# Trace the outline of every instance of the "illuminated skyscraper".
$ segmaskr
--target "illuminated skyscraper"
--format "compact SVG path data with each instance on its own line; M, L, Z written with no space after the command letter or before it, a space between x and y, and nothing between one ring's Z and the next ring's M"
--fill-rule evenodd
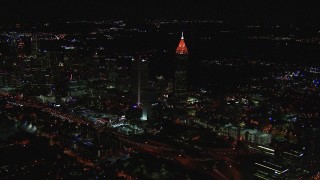
M183 32L178 46L176 49L175 69L174 76L174 94L176 103L181 103L186 98L187 88L188 83L187 80L187 76L188 56L188 50L184 39Z
M137 102L136 102L138 109L139 107L142 111L141 118L139 119L144 120L144 121L148 119L148 103L146 103L147 98L145 90L146 87L147 89L149 78L149 66L148 61L140 57L137 59L132 59L131 74L131 91L136 99L137 97Z
M140 58L136 59L132 59L131 74L131 90L135 96L136 94L137 96L137 104L139 105L141 102L141 91L148 86L149 76L149 65L147 60Z

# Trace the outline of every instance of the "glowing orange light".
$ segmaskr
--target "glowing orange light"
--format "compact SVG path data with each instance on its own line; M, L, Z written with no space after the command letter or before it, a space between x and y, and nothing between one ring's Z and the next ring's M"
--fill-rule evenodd
M182 36L178 46L176 50L176 54L188 54L188 50L185 43L184 38L182 33Z

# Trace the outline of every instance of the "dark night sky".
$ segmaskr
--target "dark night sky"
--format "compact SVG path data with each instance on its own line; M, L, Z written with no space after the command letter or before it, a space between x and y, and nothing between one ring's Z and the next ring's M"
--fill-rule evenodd
M152 18L187 18L201 18L224 19L236 22L269 22L276 23L280 22L299 23L316 23L320 22L320 12L315 4L309 3L302 1L298 2L281 0L237 0L233 1L227 0L79 0L27 0L2 0L0 7L0 20L48 19L59 18L99 18L103 19L108 18L134 18L132 17L141 18L149 17Z

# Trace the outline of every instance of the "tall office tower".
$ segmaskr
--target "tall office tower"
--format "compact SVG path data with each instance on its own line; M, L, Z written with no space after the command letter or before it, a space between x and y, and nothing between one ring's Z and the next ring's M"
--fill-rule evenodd
M24 59L26 55L25 54L25 44L22 40L18 42L17 53L17 55L18 59L22 59L23 60Z
M59 67L56 67L54 74L54 94L56 102L56 103L60 104L62 100L62 98L67 96L69 91L68 89L69 85L68 86L69 80L69 75L67 71L66 72L66 68L63 63L60 62L58 66Z
M38 55L40 46L39 45L39 41L38 37L32 37L31 40L31 55L35 56L36 58Z
M136 99L137 109L140 109L142 114L140 120L144 121L148 119L148 110L149 110L147 101L148 97L145 91L148 86L149 76L149 66L148 61L140 57L137 59L132 59L131 74L131 91L133 95Z
M137 96L137 103L138 105L141 104L141 95L142 89L146 88L148 86L149 76L149 65L147 60L140 58L136 59L132 59L131 74L131 90L135 97L136 94Z
M188 50L184 39L183 32L178 46L176 49L175 69L174 76L174 92L175 100L177 104L180 104L186 99L187 87L188 84L187 79L188 57Z
M25 71L25 61L26 57L25 52L25 44L22 40L18 40L20 41L17 41L16 52L16 60L15 60L12 73L13 73L13 84L16 86L20 86L22 85Z
M0 74L0 87L5 87L7 84L7 79L8 75L6 71L2 71L1 69Z
M118 67L116 63L116 59L111 58L107 58L105 61L106 71L107 76L109 81L112 82L111 85L112 83L114 87L114 83L115 82L118 75L117 70Z

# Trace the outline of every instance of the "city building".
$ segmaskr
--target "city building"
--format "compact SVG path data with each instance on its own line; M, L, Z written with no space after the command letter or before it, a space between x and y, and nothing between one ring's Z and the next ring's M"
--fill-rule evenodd
M7 79L8 73L4 71L0 71L0 87L6 87L4 86L8 85L8 77Z
M284 166L277 163L267 161L263 161L261 162L256 162L254 168L254 173L253 175L258 179L270 180L279 179L285 179L289 169Z
M32 37L31 40L31 55L35 56L37 58L39 54L40 45L38 37Z
M306 166L307 152L305 147L299 147L296 145L292 145L287 147L283 150L280 153L281 159L282 157L284 164L291 168L295 173L303 172L301 171L306 168Z
M137 98L137 104L140 104L141 102L141 90L147 88L149 79L149 66L148 61L139 57L140 58L134 59L132 59L131 66L131 91L134 97Z
M183 32L179 43L177 48L176 49L175 67L174 74L174 96L176 105L179 106L185 101L186 101L186 96L188 83L187 79L188 59L188 50L184 39Z
M221 136L230 137L236 140L239 140L240 128L232 125L233 124L226 124L228 125L221 126L219 129L219 133Z
M245 141L249 142L262 145L269 145L271 143L272 135L265 133L261 131L259 131L255 129L241 129L240 135L240 139L247 140Z
M147 120L151 119L153 106L151 105L155 102L156 102L158 96L157 96L158 94L156 89L152 87L150 87L142 89L141 94L141 102L143 106L142 117L141 119L143 120ZM155 120L154 118L153 120Z
M17 56L18 58L23 60L26 56L25 49L25 44L22 40L18 42L17 52Z
M193 121L193 122L203 127L211 129L215 132L216 132L221 136L232 138L236 140L242 140L251 143L259 145L267 146L270 145L272 139L272 135L255 129L251 129L243 128L235 126L230 123L225 125L213 125L203 122L200 120Z
M151 103L149 103L152 92L151 94L149 93L153 91L151 91L147 90L149 78L149 66L148 61L140 57L137 59L132 59L131 68L131 91L133 95L133 97L136 97L136 104L142 108L142 113L141 120L144 120L143 121L147 120L150 113L150 109Z
M269 156L274 157L275 155L275 149L268 147L256 144L250 144L248 147L250 151L252 151L263 154Z

